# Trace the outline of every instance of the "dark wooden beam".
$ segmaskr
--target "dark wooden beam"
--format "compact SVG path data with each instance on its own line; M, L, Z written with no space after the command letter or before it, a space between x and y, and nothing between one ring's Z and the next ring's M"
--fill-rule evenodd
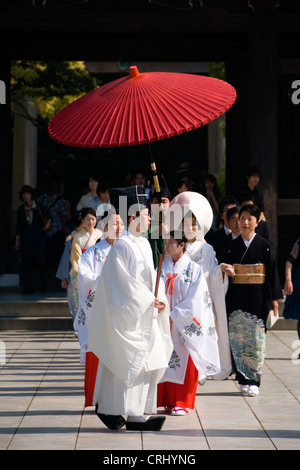
M262 174L262 185L264 198L265 212L276 246L277 244L277 218L276 209L278 194L277 174L278 170L278 141L277 137L278 127L278 33L275 9L271 6L276 2L269 1L269 8L260 9L256 8L251 15L249 32L248 77L248 82L247 86L248 96L247 112L248 116L248 141L247 145L248 157L247 163L249 167L253 165L260 167ZM256 6L260 3L256 1Z
M283 215L287 216L288 215L299 216L300 214L300 199L278 199L277 204L277 215Z

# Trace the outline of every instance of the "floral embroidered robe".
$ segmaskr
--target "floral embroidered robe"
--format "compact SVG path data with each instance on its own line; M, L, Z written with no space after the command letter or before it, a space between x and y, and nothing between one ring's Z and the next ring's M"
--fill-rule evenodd
M221 371L211 377L215 380L223 380L227 378L232 371L232 366L230 344L229 339L227 319L225 297L228 286L228 282L227 275L223 281L223 276L214 251L213 247L204 240L197 240L192 243L188 243L186 249L192 260L200 266L205 276L212 302L215 319L216 331L217 331L221 365Z
M91 309L97 284L99 278L105 261L111 249L111 245L103 237L100 241L85 251L80 258L78 264L77 284L78 290L78 310L74 322L74 329L77 331L80 344L83 350L86 350L88 341L88 332L87 325L89 313Z
M161 382L170 382L180 384L184 383L189 355L198 371L207 375L217 374L220 370L220 361L217 337L211 299L205 277L200 267L191 260L188 252L184 254L175 264L171 258L165 257L162 267L161 276L165 282L166 292L170 307L171 325L171 333L174 349L166 371Z

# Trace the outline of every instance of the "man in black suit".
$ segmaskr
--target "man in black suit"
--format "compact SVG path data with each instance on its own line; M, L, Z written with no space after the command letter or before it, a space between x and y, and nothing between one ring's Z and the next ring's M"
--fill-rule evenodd
M240 235L241 231L240 232L239 215L239 206L235 206L227 210L226 217L226 223L230 231L226 236L220 239L216 242L214 247L216 254L217 261L220 258L224 250L228 243Z
M221 219L223 226L214 232L210 230L205 237L205 240L215 248L215 246L218 242L226 237L230 232L230 231L226 217L226 214L229 209L238 205L236 199L232 196L228 196L220 200L219 205L219 215Z

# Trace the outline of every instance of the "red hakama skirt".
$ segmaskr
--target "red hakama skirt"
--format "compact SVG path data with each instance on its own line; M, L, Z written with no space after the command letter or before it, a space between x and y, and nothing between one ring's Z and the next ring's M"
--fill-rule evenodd
M85 377L84 387L85 395L85 407L93 406L93 397L95 384L97 373L99 360L97 356L92 352L86 352Z
M184 382L183 384L179 384L168 382L158 384L157 397L157 407L171 407L180 406L178 407L193 409L194 407L195 400L198 383L198 371L195 366L190 356L189 356Z

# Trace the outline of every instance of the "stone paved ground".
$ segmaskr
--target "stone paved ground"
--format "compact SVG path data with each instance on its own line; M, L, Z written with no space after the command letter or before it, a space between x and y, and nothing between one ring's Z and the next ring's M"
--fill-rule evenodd
M1 347L5 350L5 361L0 353L0 433L0 450L87 450L124 451L236 450L300 450L300 361L292 360L296 348L300 349L296 331L275 329L267 334L267 356L264 367L260 396L255 398L241 397L235 381L231 378L222 382L207 381L205 385L198 387L195 409L186 417L168 416L161 432L127 432L124 428L117 432L108 431L96 416L92 407L84 408L83 382L84 369L79 360L80 352L77 339L71 331L8 331L0 332Z

